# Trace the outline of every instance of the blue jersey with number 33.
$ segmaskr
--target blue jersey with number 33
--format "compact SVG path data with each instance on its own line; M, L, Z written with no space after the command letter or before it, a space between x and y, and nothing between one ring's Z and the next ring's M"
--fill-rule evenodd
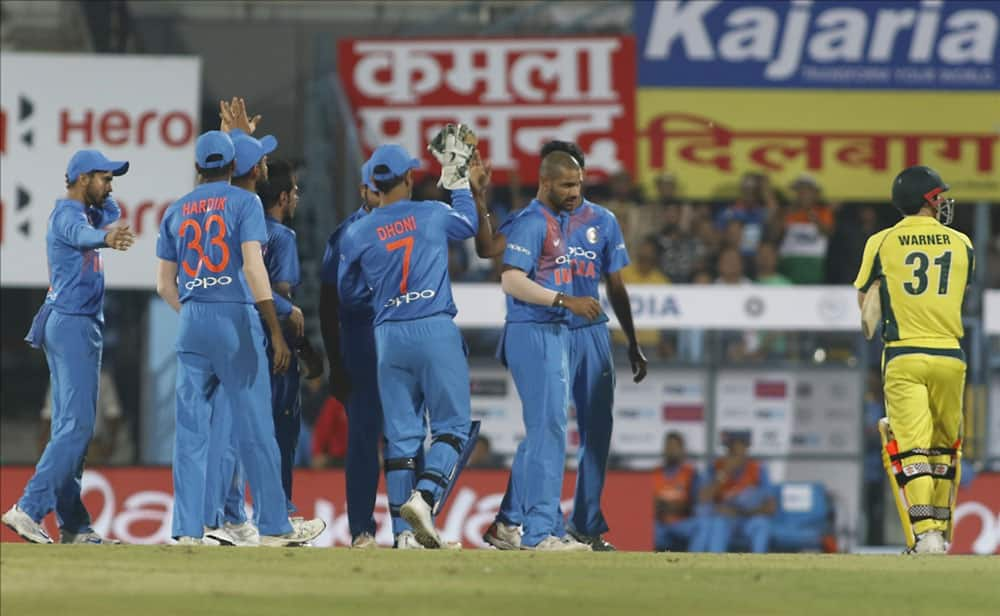
M341 260L338 272L338 288L342 304L355 305L366 300L370 288L376 325L388 320L397 321L418 319L442 313L454 316L457 310L453 302L448 271L448 241L467 239L475 234L479 224L470 190L454 190L452 194L454 208L437 201L401 201L376 209L347 228L340 241Z
M243 273L242 242L257 241L263 244L268 240L262 204L255 194L220 181L203 184L171 205L164 215L157 242L157 257L178 263L178 281L180 301L254 303Z

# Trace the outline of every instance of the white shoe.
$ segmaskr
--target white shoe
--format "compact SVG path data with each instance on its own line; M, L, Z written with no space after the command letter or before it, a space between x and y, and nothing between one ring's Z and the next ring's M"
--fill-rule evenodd
M918 554L939 554L937 555L947 554L947 550L943 536L941 531L933 530L935 531L928 531L917 536L917 539L913 549L913 553Z
M204 527L203 532L203 542L205 545L222 546L235 546L235 540L226 529L220 527L216 528Z
M591 546L574 541L572 542L567 542L560 538L550 535L534 546L530 546L521 545L521 550L542 551L552 551L575 552L592 551Z
M240 547L255 547L260 545L260 535L258 529L248 520L241 524L225 523L223 528L233 540L233 545Z
M356 549L373 549L379 547L373 535L369 533L363 533L352 540L351 548Z
M187 536L182 536L177 538L174 545L185 546L197 546L206 545L201 537L199 538Z
M400 511L401 517L411 525L417 541L426 548L437 549L444 547L444 543L434 526L430 505L424 499L419 491L413 490L409 499L401 507Z
M416 549L421 550L426 549L417 540L413 532L408 530L400 533L396 538L396 549L403 550L407 550Z
M521 534L518 526L507 524L499 521L495 521L487 530L483 537L484 542L500 550L518 550L521 546Z
M0 520L13 531L28 542L40 544L52 544L53 540L48 535L42 526L31 518L27 513L21 510L16 503L12 508L5 513Z
M326 523L322 520L317 518L294 523L292 532L281 535L264 535L260 536L260 545L270 547L283 547L302 546L317 538L326 529Z
M94 531L92 530L82 533L76 533L60 532L60 544L120 544L121 542L117 540L109 539L102 537Z

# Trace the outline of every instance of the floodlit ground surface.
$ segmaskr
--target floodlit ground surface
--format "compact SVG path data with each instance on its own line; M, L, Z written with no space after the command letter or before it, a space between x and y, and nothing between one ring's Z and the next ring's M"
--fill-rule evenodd
M506 553L493 551L429 552L384 550L235 548L156 546L43 546L3 543L0 547L0 613L5 616L44 614L83 616L225 614L281 616L315 614L443 614L523 616L527 614L561 615L600 614L775 614L855 616L859 614L955 615L1000 613L1000 557L919 558L894 556L800 555L707 555L628 553L558 554Z

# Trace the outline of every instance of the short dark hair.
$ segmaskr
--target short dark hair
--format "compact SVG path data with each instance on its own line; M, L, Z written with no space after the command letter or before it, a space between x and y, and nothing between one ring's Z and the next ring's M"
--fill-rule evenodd
M582 169L585 168L585 157L580 147L573 142L557 140L552 140L543 145L539 156L543 159L550 154L557 151L566 153L572 156L577 162Z
M557 173L561 173L566 171L581 170L582 168L577 160L571 155L562 151L554 151L543 158L539 173L541 179L552 179L557 177Z
M281 193L291 193L295 184L294 169L290 162L282 160L276 160L267 162L268 176L267 180L261 179L256 186L256 190L266 211L278 205Z
M196 168L199 175L206 180L217 180L222 179L230 175L235 167L235 162L233 161L226 165L216 168L204 168L196 164Z
M686 444L683 435L679 432L675 431L671 431L666 434L665 438L665 442L672 440L679 442L682 446Z
M76 184L80 177L85 176L92 177L95 172L91 171L92 172L79 173L73 181L69 181L68 175L64 176L66 179L66 188L69 189L73 188Z
M405 178L405 174L396 176L384 180L374 179L374 182L378 192L382 194L386 194L404 182ZM378 164L372 170L372 175L379 174L385 174L390 172L389 166L382 164Z

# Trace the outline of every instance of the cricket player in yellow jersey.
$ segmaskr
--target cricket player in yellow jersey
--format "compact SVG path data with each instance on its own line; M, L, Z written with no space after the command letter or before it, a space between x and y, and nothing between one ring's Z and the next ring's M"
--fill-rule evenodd
M882 338L885 344L883 356L883 382L888 420L882 419L883 461L893 486L909 553L946 554L959 477L962 413L966 366L959 341L964 335L961 319L962 301L974 267L973 247L967 235L946 226L951 222L953 201L943 196L949 188L934 170L920 165L903 170L893 181L892 202L905 217L897 224L872 236L867 242L861 267L854 284L859 291L859 304L865 301L865 295L875 284L881 305Z

